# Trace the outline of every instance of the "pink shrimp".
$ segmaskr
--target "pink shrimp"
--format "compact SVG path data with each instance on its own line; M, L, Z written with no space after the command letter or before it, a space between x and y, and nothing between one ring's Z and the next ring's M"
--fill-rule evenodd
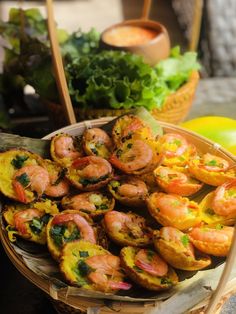
M161 166L160 166L155 169L154 174L156 180L159 185L165 192L170 193L179 194L177 195L186 196L191 195L197 192L203 185L203 183L191 177L191 175L184 169L183 168L184 173L180 170L173 169L169 167Z
M176 245L183 251L185 255L195 258L194 253L194 248L192 244L192 243L189 242L188 235L182 232L176 228L172 227L164 227L160 229L160 232L159 237L165 241L174 243Z
M151 147L145 142L141 140L135 140L130 143L126 143L114 152L111 156L109 160L114 166L123 171L126 173L131 173L146 167L149 165L153 158L153 152Z
M87 154L90 155L99 156L104 158L108 158L112 149L113 145L112 141L108 134L103 130L99 128L92 128L86 130L83 135L84 148Z
M65 134L66 135L60 136L58 136L55 140L54 146L55 152L56 155L60 158L69 158L72 160L81 157L81 152L77 151L74 145L74 142L73 137L70 136Z
M23 235L29 235L27 228L26 223L31 221L35 218L40 218L43 214L43 213L36 209L27 209L18 212L14 214L14 220L15 228Z
M55 185L54 184L50 184L45 191L45 194L52 197L61 197L65 195L69 192L69 184L66 180L62 180L62 181Z
M209 243L214 243L212 244L219 243L224 243L231 242L232 240L234 229L233 227L223 226L220 229L204 227L196 227L192 229L189 233L189 237L195 240L204 242Z
M177 195L172 194L158 193L156 195L155 202L155 206L159 209L161 214L168 216L170 218L180 218L186 216L189 212L189 211L188 207L189 203L187 198L183 198Z
M27 166L23 167L16 172L13 178L13 187L20 202L27 203L28 201L25 191L25 189L30 188L31 190L36 192L39 197L43 194L50 182L49 177L48 171L44 168L40 166L36 165L29 165L31 166Z
M98 178L108 175L112 173L112 168L109 162L105 159L100 157L92 156L86 156L88 157L83 157L75 160L71 166L79 170L80 176L87 179L91 179Z
M64 178L60 179L59 176L60 173L57 171L55 171L51 173L49 171L49 174L50 182L45 191L45 194L52 197L61 197L69 193L69 182Z
M109 291L110 289L115 290L127 290L131 288L131 284L126 283L122 281L124 276L120 269L120 258L116 256L109 254L102 255L98 255L90 257L85 260L86 264L94 270L88 274L88 279L95 285L97 290L104 291Z
M179 134L171 133L167 133L160 138L161 149L163 154L168 157L175 157L180 156L188 149L189 145L187 141L184 137Z
M122 138L124 138L130 135L131 134L136 132L144 127L144 123L138 118L137 117L133 117L131 123L129 123L125 129L124 129L122 134Z
M181 184L186 183L188 179L186 175L186 174L174 169L168 167L160 166L155 170L155 175L156 177L160 177L160 180L164 180L174 185L177 184Z
M152 235L152 230L148 227L144 218L133 213L125 213L114 211L110 211L105 214L103 222L105 229L109 236L112 240L120 245L126 245L139 246L141 247L151 243Z
M212 171L216 172L225 171L229 168L229 164L228 161L220 157L213 155L209 153L207 153L202 156L202 161L201 167L208 171Z
M61 224L67 223L71 221L75 223L80 231L81 235L81 239L95 244L96 242L95 232L94 231L90 224L88 223L86 219L77 213L73 214L71 213L67 213L63 214L63 213L55 216L52 221L52 225Z
M215 190L214 195L211 206L215 213L219 215L225 216L232 215L234 218L236 215L236 180L233 181L229 182L227 182L220 186Z
M120 212L116 211L113 211L106 213L104 217L104 221L108 229L109 230L113 233L120 232L125 232L129 231L133 236L134 237L140 237L144 234L143 230L144 224L145 221L143 217L140 217L136 215L131 214L127 214Z
M130 198L135 197L143 196L147 195L148 192L146 184L141 180L137 178L133 177L128 177L126 181L120 185L117 189L117 191L120 195L125 196Z
M140 249L142 250L139 250L135 257L135 265L150 274L154 276L159 276L161 277L166 275L168 271L168 266L166 262L160 257L154 251L145 249Z
M84 212L88 212L88 213L96 211L96 207L95 203L91 201L91 195L94 195L101 199L101 196L95 192L85 192L87 193L82 193L71 197L66 200L63 207L68 208L75 210L79 210Z

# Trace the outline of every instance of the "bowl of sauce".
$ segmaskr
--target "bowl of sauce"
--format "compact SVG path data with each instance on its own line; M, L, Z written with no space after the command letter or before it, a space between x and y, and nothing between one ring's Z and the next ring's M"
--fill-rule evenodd
M108 28L102 33L101 38L101 46L106 49L123 50L143 56L144 61L152 66L156 64L159 61L168 57L170 52L170 42L167 30L163 25L157 22L150 20L136 19L138 20L129 20L112 26Z

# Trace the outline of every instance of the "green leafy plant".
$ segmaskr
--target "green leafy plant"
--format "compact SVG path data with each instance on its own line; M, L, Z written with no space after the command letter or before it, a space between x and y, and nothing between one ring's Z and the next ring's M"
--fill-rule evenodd
M93 29L86 34L79 31L69 34L64 30L58 30L58 37L64 62L67 80L73 105L82 108L101 108L128 109L142 106L149 110L156 108L161 109L167 96L175 91L187 81L192 71L199 69L196 53L188 52L182 55L178 46L173 48L169 58L160 62L154 67L148 66L140 56L120 51L106 51L99 49L99 41L100 35ZM4 67L5 71L16 76L22 85L27 84L32 85L41 97L50 101L59 102L53 70L45 20L37 9L24 10L11 9L8 22L0 24L0 31L8 41L11 48L6 47Z
M197 57L196 53L188 52L181 56L178 46L172 50L170 58L162 61L154 68L143 62L142 57L125 52L117 51L102 51L95 55L90 55L78 58L69 63L66 68L69 86L69 90L74 104L78 104L83 107L108 108L120 109L121 108L127 109L142 106L149 110L156 108L161 109L164 102L167 96L175 91L188 80L189 76L193 70L198 70L200 66L197 62Z
M0 35L5 39L4 52L4 70L1 87L2 94L10 94L12 90L16 91L18 89L22 90L26 84L32 85L38 94L43 98L58 101L56 84L53 72L53 68L46 20L37 8L25 10L12 8L9 13L9 18L7 22L0 21ZM99 37L99 33L92 29L87 33L83 33L79 30L69 35L66 30L58 29L57 33L63 57L66 63L73 59L88 53L95 53L98 47Z

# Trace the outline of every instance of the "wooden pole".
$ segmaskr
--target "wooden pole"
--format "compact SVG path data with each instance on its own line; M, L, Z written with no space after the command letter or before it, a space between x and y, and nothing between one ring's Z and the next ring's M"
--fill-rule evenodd
M52 55L55 72L57 85L61 102L65 112L68 123L72 124L76 123L76 120L67 85L60 49L58 41L53 10L53 0L46 0L46 5L48 20L48 29Z
M189 45L189 50L192 51L197 51L200 35L202 19L203 1L204 0L195 0L194 3L194 8L193 19L191 27L191 33Z
M147 20L149 17L151 7L152 1L153 0L144 0L144 2L143 6L141 19L143 19Z

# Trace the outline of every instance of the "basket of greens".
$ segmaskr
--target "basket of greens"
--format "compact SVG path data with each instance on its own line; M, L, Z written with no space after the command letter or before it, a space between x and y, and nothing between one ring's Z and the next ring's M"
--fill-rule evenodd
M160 62L156 66L152 67L144 62L140 56L121 51L111 51L103 50L99 47L100 35L93 29L86 34L80 31L69 34L64 30L58 30L59 41L63 58L65 71L70 94L78 121L106 116L116 116L131 109L142 106L149 110L158 120L174 123L179 123L185 118L191 106L199 77L198 72L199 66L196 53L192 52L181 53L178 47L173 48L169 58ZM0 22L0 32L7 41L4 64L3 82L16 79L23 86L27 84L31 85L47 107L58 127L66 123L59 100L54 76L46 24L45 20L37 9L24 10L11 9L8 22Z

